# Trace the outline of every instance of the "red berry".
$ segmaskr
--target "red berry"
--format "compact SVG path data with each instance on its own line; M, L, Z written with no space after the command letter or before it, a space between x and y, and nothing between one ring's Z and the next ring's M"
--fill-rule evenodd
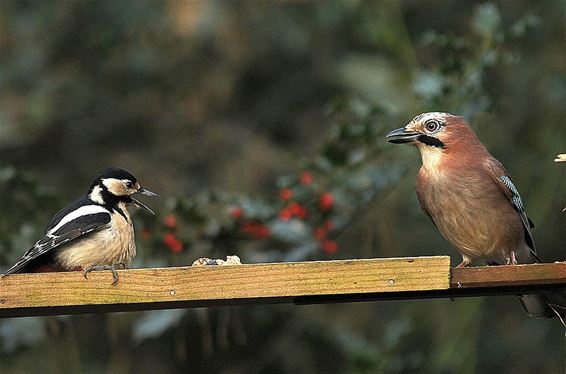
M322 248L325 253L330 254L336 253L338 249L338 246L336 242L332 240L327 240L329 239L322 241Z
M320 197L319 202L319 207L322 212L327 212L332 209L334 202L334 198L332 193L328 192L324 192Z
M304 171L299 177L299 182L304 185L308 185L312 184L313 179L311 173L307 171Z
M308 215L308 211L304 206L300 206L299 212L297 213L297 217L304 220L305 219L306 219Z
M296 216L300 213L299 212L301 209L299 204L295 202L294 202L288 206L288 209L292 216Z
M280 191L279 195L281 200L286 201L291 199L293 195L293 191L289 188L284 188Z
M174 243L171 247L171 251L175 253L180 253L183 249L183 243L179 240L178 240L174 242Z
M292 216L296 217L300 219L304 219L308 216L308 211L305 207L298 203L294 202L295 203L290 204L288 208Z
M255 229L253 235L253 236L257 239L265 238L271 236L271 232L269 228L263 225L259 224Z
M172 252L177 253L181 252L183 248L183 243L178 239L174 233L166 233L164 236L163 241L164 243Z
M286 208L285 208L281 210L279 214L279 219L280 219L284 221L289 221L292 216L292 214L290 210Z
M166 233L163 237L163 242L167 245L171 243L175 240L176 240L176 235L173 233Z
M271 236L271 232L269 228L260 223L254 222L248 222L243 225L241 229L242 233L249 235L256 239L259 239Z
M241 208L237 207L238 208L233 208L230 213L233 219L239 219L243 217L243 211Z
M254 223L250 222L247 222L242 225L241 232L245 234L251 234L252 231L254 226Z
M169 215L165 216L164 221L165 226L170 229L175 229L177 226L177 221L176 216L172 214L167 214Z
M318 240L320 241L326 238L327 232L327 230L323 227L317 227L314 231L314 237Z

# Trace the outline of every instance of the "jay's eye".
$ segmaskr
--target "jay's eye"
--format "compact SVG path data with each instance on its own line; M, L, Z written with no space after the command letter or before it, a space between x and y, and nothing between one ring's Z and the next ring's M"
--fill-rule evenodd
M133 182L129 181L128 180L125 184L128 189L131 189L133 186Z
M430 132L434 132L438 130L440 127L441 126L439 122L435 120L430 120L426 122L425 126L426 130Z

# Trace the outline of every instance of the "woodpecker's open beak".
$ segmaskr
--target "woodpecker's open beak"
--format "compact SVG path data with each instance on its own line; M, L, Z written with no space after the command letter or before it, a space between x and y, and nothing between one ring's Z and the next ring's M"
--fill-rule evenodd
M388 133L386 137L389 142L397 144L408 143L415 141L422 134L415 132L410 132L406 131L405 126L394 130Z
M140 188L136 193L138 193L152 197L159 197L159 195L151 191L144 188Z
M130 197L133 203L137 206L146 210L155 216L155 212L147 206L131 196ZM151 191L144 188L140 188L136 193L137 194L141 194L152 197L159 197L159 195Z

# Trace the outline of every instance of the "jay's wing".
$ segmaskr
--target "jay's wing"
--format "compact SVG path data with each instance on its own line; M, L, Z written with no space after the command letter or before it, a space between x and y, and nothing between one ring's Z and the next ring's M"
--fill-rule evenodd
M43 238L36 242L34 246L25 253L19 261L2 274L6 275L17 272L41 256L65 244L83 237L96 230L106 227L111 219L110 213L101 207L88 209L74 210L65 215L59 220L59 224L53 226L50 223L50 229Z
M420 207L425 214L429 217L431 221L435 226L438 230L438 227L433 218L433 217L427 207L426 202L427 201L426 197L424 193L426 190L425 186L423 186L423 179L425 178L421 178L417 177L415 188L415 190ZM419 171L419 175L420 177L420 173Z
M524 229L526 242L530 249L531 255L535 261L541 262L536 253L534 242L530 229L534 226L531 221L527 216L525 212L522 200L517 189L509 177L501 164L496 159L489 159L485 165L488 173L520 215ZM546 292L534 294L519 295L519 299L523 309L528 315L538 318L549 318L558 316L564 325L564 317L566 317L566 294L560 291L558 292Z
M533 237L531 231L534 225L526 214L521 196L520 195L517 188L511 180L503 166L496 159L492 158L485 163L486 170L495 183L499 186L501 190L515 209L518 212L524 227L525 237L526 242L530 249L531 253L536 261L541 262L537 255Z
M431 221L435 226L438 230L438 227L435 222L432 216L428 210L419 199L419 204L423 212L429 217Z

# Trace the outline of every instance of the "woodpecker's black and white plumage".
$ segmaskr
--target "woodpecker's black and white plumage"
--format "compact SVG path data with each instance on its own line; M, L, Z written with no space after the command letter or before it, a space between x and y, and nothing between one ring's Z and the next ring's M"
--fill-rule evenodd
M91 270L112 270L115 284L117 280L116 266L128 267L136 253L133 224L126 206L135 205L145 209L154 214L152 210L133 197L136 193L152 196L158 196L154 193L141 187L134 176L127 171L114 167L109 167L98 174L89 189L87 194L58 212L47 226L45 236L35 243L16 264L4 272L3 276L16 273L83 270L86 277Z

